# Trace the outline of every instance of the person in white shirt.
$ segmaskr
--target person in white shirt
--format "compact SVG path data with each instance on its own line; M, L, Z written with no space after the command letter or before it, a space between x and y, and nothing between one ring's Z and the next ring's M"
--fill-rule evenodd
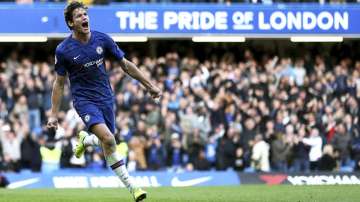
M251 167L255 168L257 170L265 172L269 172L270 171L269 152L270 148L269 144L264 141L261 135L256 135L254 140L254 144L252 150L252 155L251 159L252 159Z
M312 128L310 133L310 137L306 138L303 138L303 143L310 146L309 158L310 162L310 169L313 170L317 170L318 166L318 162L322 156L322 147L323 143L322 139L319 134L319 130L316 128Z

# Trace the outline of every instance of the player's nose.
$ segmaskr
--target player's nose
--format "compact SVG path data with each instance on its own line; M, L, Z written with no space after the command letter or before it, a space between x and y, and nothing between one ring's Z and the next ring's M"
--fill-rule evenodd
M83 23L84 22L88 22L88 18L89 19L87 15L83 15L82 18Z

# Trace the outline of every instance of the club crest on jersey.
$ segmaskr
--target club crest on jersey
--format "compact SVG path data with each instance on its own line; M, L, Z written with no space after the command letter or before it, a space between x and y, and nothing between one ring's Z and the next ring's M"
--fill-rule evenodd
M96 51L99 55L103 53L103 48L100 46L99 45L96 49Z
M89 122L90 118L90 115L87 114L87 116L86 114L84 118L85 122Z

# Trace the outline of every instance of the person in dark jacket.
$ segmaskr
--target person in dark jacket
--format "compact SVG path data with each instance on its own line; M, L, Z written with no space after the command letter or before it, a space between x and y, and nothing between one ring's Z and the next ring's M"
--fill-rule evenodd
M349 164L350 158L351 139L351 135L348 133L346 131L345 125L342 123L336 127L336 133L332 141L332 144L335 150L339 151L339 155L340 163L341 166L345 166Z
M207 159L206 158L205 151L203 150L201 150L198 155L198 156L194 161L193 163L194 167L195 170L204 171L210 170L211 166Z
M323 155L320 160L319 163L319 170L322 171L334 171L337 165L335 156L334 155L333 147L330 145L325 145L323 149Z
M147 164L149 169L154 170L158 170L164 167L165 165L165 149L161 141L159 136L153 136L148 140L147 155Z
M220 139L216 151L216 169L219 170L225 170L230 167L234 167L235 160L236 156L236 144L233 139L235 134L232 132L227 131L227 136Z
M180 139L180 134L176 133L173 133L171 136L171 142L169 146L167 148L167 166L171 166L174 168L179 168L182 166L183 162L184 149L182 147Z
M9 181L5 176L0 173L0 188L6 188L9 183Z
M298 136L297 136L294 137L294 144L292 149L293 157L293 168L295 172L309 172L310 168L310 164L309 157L310 146L304 144L301 140L305 135L305 130L304 128L300 128Z
M284 134L280 133L277 133L277 138L271 144L271 162L273 170L279 172L286 172L287 170L287 160L288 156L290 153L291 149L291 145L287 142L286 142Z
M28 133L25 133L24 138L21 144L21 164L22 168L29 168L34 172L39 172L41 171L42 157L41 159L40 147L39 143L35 140L35 136Z

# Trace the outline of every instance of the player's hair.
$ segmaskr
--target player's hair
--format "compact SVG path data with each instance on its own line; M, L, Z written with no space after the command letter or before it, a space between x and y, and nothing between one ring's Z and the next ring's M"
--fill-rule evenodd
M73 27L69 26L68 22L73 20L73 11L76 9L80 8L87 9L87 7L81 2L76 1L72 1L72 2L68 4L64 10L64 14L66 25L70 28L68 29L72 30L72 28Z

